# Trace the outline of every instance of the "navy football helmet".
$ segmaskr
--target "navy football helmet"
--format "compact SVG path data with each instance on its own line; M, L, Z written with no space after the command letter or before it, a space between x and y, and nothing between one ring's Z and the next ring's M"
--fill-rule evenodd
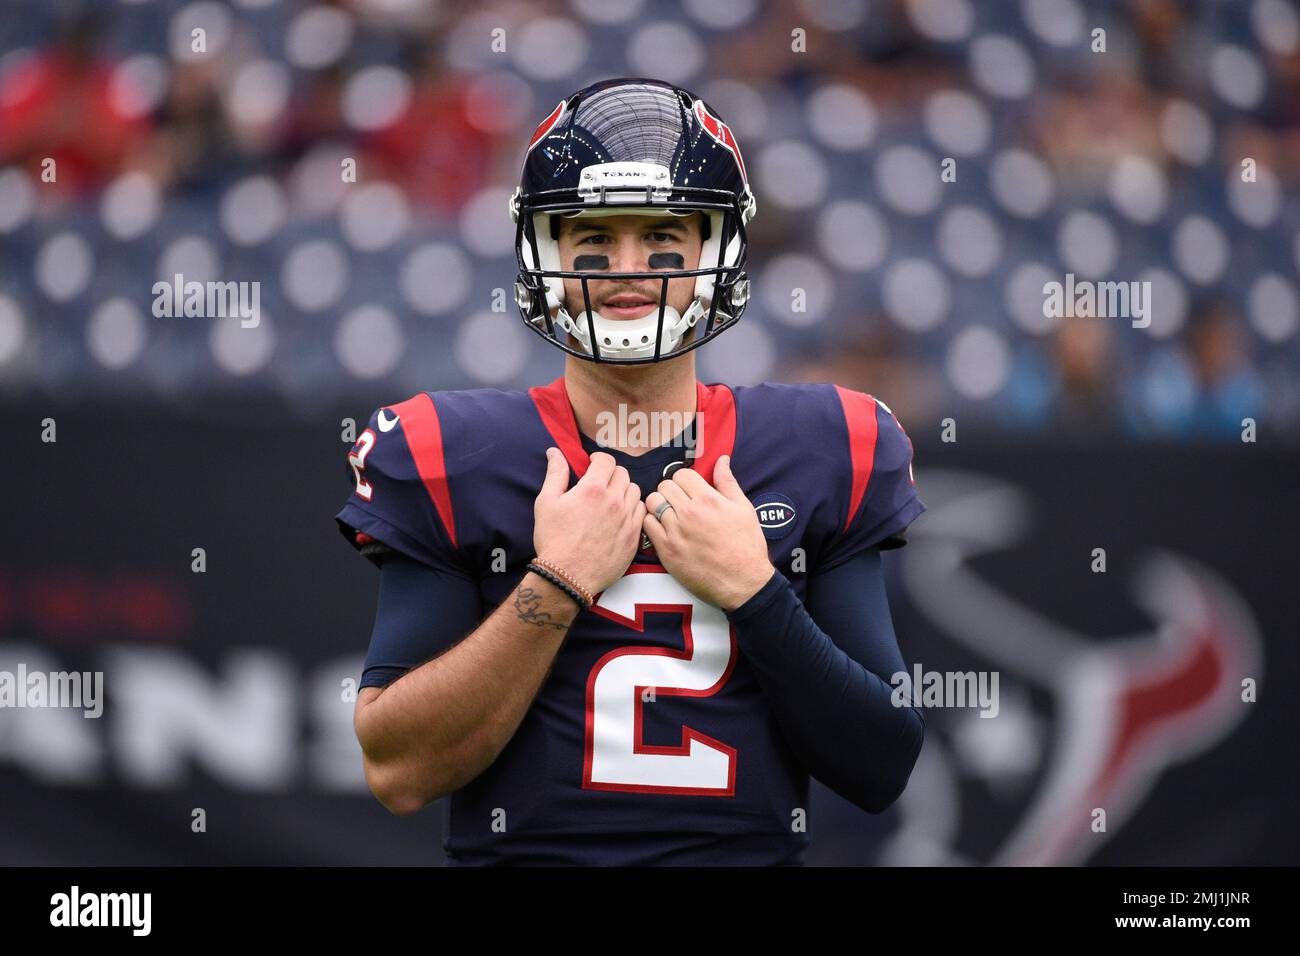
M673 358L703 344L737 322L748 300L746 225L757 209L733 132L702 99L669 83L647 79L613 79L594 84L561 101L535 131L528 146L519 185L510 200L510 213L516 224L516 248L519 272L514 295L526 325L567 353L594 362L642 364ZM612 272L598 269L562 271L558 243L559 217L628 215L687 216L697 211L704 213L704 240L697 269L653 268L646 272ZM614 320L593 311L588 282L592 280L662 280L658 309L640 318ZM695 276L694 299L683 314L667 304L670 279ZM565 303L564 278L580 279L584 306L575 318Z

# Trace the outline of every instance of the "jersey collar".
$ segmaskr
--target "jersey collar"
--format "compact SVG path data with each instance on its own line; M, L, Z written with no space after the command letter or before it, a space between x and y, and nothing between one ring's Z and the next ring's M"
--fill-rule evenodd
M696 456L688 465L712 485L712 474L720 456L732 454L736 432L736 418L734 396L726 384L705 385L697 380L697 411L696 432L700 439ZM590 457L583 446L564 378L560 376L547 385L530 388L529 394L545 427L579 479L583 477L590 463Z

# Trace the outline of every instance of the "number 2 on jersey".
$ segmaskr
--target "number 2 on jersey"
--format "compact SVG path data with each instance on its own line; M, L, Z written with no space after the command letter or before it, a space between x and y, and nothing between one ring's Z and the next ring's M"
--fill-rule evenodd
M603 656L593 668L587 680L585 718L584 788L616 791L734 796L736 749L685 725L680 745L652 745L644 742L643 709L664 696L709 697L718 692L728 680L736 661L738 649L723 611L698 599L659 566L633 565L625 576L606 589L591 610L634 630L643 631L643 614L658 611L681 614L683 649L654 646L622 647Z
M362 475L365 465L365 459L373 448L376 440L376 436L372 429L367 428L358 438L353 450L348 454L348 461L352 468L356 479L356 495L365 501L370 501L373 493L373 487Z

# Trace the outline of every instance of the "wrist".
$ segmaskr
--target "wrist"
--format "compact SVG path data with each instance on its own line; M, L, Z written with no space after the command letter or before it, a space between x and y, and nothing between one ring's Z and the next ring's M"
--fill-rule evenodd
M538 610L544 612L552 620L570 624L576 619L581 609L576 601L560 587L547 578L532 571L527 571L521 580L517 590L522 593L527 589L539 601Z
M725 613L730 613L738 609L765 588L772 579L777 569L768 561L764 567L756 568L751 574L747 574L734 591L727 595L719 606Z
M527 565L527 570L548 580L577 604L580 610L588 609L594 602L594 595L582 585L570 571L553 561L538 555Z

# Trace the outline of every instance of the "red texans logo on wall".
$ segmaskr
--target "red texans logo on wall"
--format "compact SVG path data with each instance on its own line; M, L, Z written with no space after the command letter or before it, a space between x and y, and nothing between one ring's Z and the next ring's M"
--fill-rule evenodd
M706 132L720 144L734 155L743 180L747 186L747 175L738 144L728 125L712 114L705 106L702 100L696 100L694 107L694 113Z
M565 113L567 104L563 99L555 108L549 116L538 125L531 138L526 152L530 152L551 130L559 121Z

